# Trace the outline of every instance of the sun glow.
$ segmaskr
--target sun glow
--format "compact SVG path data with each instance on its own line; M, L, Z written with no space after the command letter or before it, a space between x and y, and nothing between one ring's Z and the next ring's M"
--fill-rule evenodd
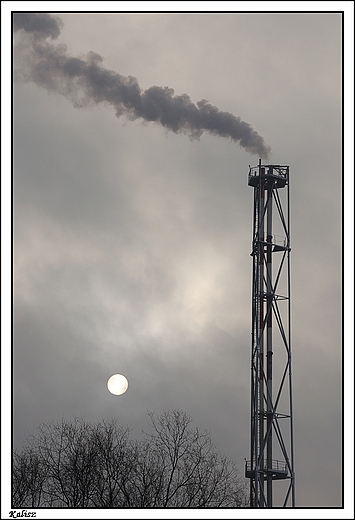
M120 374L113 374L109 379L107 383L108 390L113 394L116 395L121 395L126 392L126 391L128 387L128 381L125 376L124 376Z

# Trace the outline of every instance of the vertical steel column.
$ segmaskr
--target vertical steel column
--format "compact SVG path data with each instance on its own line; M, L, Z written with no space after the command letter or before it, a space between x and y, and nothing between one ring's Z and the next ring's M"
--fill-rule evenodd
M251 408L250 412L251 424L250 463L250 468L256 468L258 464L259 421L257 419L257 415L259 404L259 362L260 358L258 345L259 313L259 308L260 302L258 297L259 277L258 279L259 271L258 265L259 263L258 241L259 231L258 225L259 203L259 185L254 190L254 199L253 238L253 247L251 255L253 259L252 288L252 348L251 371ZM258 478L254 480L250 479L250 503L251 507L257 507L256 502L256 498L259 494Z
M265 170L261 165L261 160L259 160L260 184L258 219L259 224L258 245L259 267L259 292L258 296L259 302L258 331L259 361L259 421L259 443L257 469L258 477L260 502L259 507L264 507L265 503L264 498L264 452L263 448L264 440L264 422L263 418L264 414L264 336L264 268L264 230L265 226L264 219L265 211L264 207L265 203L265 183L264 176Z
M272 425L273 417L272 394L272 357L273 353L272 348L272 313L273 291L272 264L272 243L273 239L272 232L272 215L273 193L273 182L272 178L267 181L267 235L266 240L267 244L266 248L267 262L266 295L267 307L266 311L267 333L267 372L266 376L267 414L267 432L266 436L267 452L267 462L266 466L268 470L267 481L267 506L272 507L273 500L272 479Z

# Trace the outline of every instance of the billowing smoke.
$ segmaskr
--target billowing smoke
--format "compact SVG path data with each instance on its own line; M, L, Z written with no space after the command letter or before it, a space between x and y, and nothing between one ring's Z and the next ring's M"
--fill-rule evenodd
M55 45L47 40L57 38L63 25L60 18L44 13L14 13L13 26L15 33L15 78L24 81L32 81L50 91L58 92L73 102L76 107L98 104L108 105L114 108L117 116L124 115L131 120L140 118L148 122L156 122L175 133L184 132L192 138L199 138L204 131L218 136L230 138L251 154L255 154L264 159L268 158L271 149L265 145L264 140L248 123L228 112L221 111L204 99L194 104L187 94L175 95L173 88L153 86L143 91L134 77L121 75L102 66L103 57L91 51L83 58L69 56L65 44Z

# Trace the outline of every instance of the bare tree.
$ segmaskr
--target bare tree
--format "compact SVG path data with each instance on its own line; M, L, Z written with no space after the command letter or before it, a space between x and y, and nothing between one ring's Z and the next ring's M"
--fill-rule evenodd
M60 424L41 425L38 429L37 436L32 436L30 440L31 450L37 454L45 478L42 488L42 505L52 507L69 507L73 508L93 506L92 497L95 487L95 472L98 459L98 449L91 439L91 426L83 421L75 418L72 422L63 420Z
M127 483L134 469L134 455L129 437L130 432L129 428L120 428L115 420L101 422L92 428L92 435L91 442L96 447L96 451L98 456L94 475L95 479L95 490L93 498L95 506L102 507L129 507L130 503L130 497L127 488Z
M173 410L156 416L149 411L151 433L143 432L143 439L130 439L130 429L118 426L116 420L104 421L97 424L91 424L79 419L64 421L58 424L41 425L21 453L14 452L13 475L13 507L65 507L74 508L97 507L116 508L213 507L245 507L247 494L234 463L217 452L209 434L191 426L192 419L182 410Z
M153 457L154 461L155 488L154 503L146 506L161 507L241 507L246 505L245 498L246 494L244 485L232 460L220 455L216 450L208 432L203 432L197 427L191 427L192 419L182 410L167 411L155 418L154 413L148 412L154 433L146 434L145 445L145 451Z
M13 500L15 503L22 504L22 507L37 507L41 505L42 491L43 485L45 478L43 469L37 453L30 448L26 448L20 454L16 451L14 452L13 463Z

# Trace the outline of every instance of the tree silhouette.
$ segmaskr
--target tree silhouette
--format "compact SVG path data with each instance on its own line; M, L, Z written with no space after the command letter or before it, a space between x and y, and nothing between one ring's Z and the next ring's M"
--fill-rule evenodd
M191 427L192 420L183 410L173 410L156 415L148 411L150 432L143 432L142 439L130 439L131 431L118 425L116 420L104 420L97 424L91 424L81 419L65 420L56 424L42 424L21 452L15 451L13 466L13 507L61 507L76 508L97 507L114 508L247 507L247 493L234 462L217 452L208 432L203 432L197 427Z

